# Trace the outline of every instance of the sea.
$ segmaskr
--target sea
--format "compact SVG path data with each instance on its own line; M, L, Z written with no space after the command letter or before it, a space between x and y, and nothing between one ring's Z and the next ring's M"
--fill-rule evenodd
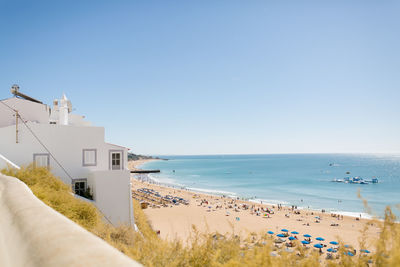
M199 192L236 198L244 198L257 203L280 204L290 206L294 205L301 209L306 208L336 213L344 215L368 217L375 216L383 218L386 206L390 206L395 214L399 217L400 213L396 206L400 203L400 154L395 155L381 154L269 154L267 155L212 155L190 156L162 156L166 160L152 161L140 166L144 169L160 169L161 173L149 174L147 178L154 182L169 186L177 187ZM376 177L380 181L376 184L353 184L332 182L333 179L340 179L357 176L362 177L365 181ZM363 199L367 201L368 205L364 204Z

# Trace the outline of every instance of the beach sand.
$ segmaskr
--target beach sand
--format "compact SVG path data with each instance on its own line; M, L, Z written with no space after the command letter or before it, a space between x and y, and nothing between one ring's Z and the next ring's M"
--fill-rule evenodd
M313 238L322 237L326 240L322 243L329 245L329 241L342 241L359 250L359 239L362 235L361 232L366 224L371 225L366 233L368 245L377 237L380 231L377 226L381 222L365 219L357 220L353 217L344 216L339 220L328 213L309 210L299 210L300 214L295 214L290 207L283 207L279 211L276 205L265 205L239 200L234 200L230 198L193 192L182 189L166 187L155 184L132 179L132 189L134 193L141 188L149 188L159 192L161 196L168 195L179 196L189 201L189 205L174 205L170 204L166 207L154 207L150 206L144 210L154 230L159 231L162 238L173 240L177 238L185 243L192 234L192 224L201 232L227 234L234 233L246 238L250 233L265 233L272 230L276 234L280 233L282 228L299 232L297 236L299 240L304 240L303 235L308 233L312 236L313 244L318 243ZM266 207L274 210L274 214L270 215L270 218L265 218L263 211L259 217L249 209L238 209L244 204L257 208ZM208 204L201 204L203 200L207 200ZM133 165L137 168L142 163ZM332 223L340 225L331 227ZM222 206L220 209L215 206ZM320 220L315 219L319 216ZM372 249L372 246L366 248Z
M156 160L160 160L158 159L145 159L141 160L134 160L128 161L128 169L133 171L136 170L140 170L140 167L138 167L144 164L144 163Z

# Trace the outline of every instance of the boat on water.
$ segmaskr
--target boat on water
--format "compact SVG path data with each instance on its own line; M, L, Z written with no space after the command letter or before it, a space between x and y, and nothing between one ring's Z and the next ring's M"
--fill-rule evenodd
M364 180L363 178L356 176L358 177L346 177L343 179L336 179L336 178L331 181L334 182L341 183L358 184L371 184L369 183L375 184L379 182L378 178L372 178L372 180Z

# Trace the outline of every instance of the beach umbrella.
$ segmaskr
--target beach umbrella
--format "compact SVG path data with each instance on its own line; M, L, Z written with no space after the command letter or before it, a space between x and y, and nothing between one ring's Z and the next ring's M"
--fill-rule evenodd
M332 248L327 249L328 252L335 252L333 253L337 252L337 250Z
M292 231L291 234L298 234L300 233L296 231Z
M336 245L340 244L339 243L335 241L331 241L330 244Z
M311 237L311 235L307 234L305 234L304 237Z
M365 249L363 249L359 251L366 253L370 253L370 251Z
M311 243L305 240L304 240L300 242L303 244L309 244Z
M350 246L348 245L344 245L345 248L350 248Z
M350 252L346 252L348 253L345 253L345 255L354 256L354 254Z
M291 236L290 238L289 236L289 240L295 240L296 238Z
M323 245L321 244L315 244L314 247L317 248L323 248Z
M281 234L277 234L278 237L287 237L285 235Z
M320 241L324 241L325 239L321 237L317 237L316 240Z
M268 231L267 233L272 235L273 234L275 233L271 231Z
M288 230L286 229L281 229L282 232L288 232Z

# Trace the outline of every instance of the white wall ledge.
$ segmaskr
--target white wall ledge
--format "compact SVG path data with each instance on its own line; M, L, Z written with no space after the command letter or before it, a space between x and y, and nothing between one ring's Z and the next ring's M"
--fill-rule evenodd
M101 239L95 236L46 205L33 195L29 188L18 179L0 174L0 266L6 267L11 266L15 267L58 266L141 266L140 264L132 260L111 246Z

